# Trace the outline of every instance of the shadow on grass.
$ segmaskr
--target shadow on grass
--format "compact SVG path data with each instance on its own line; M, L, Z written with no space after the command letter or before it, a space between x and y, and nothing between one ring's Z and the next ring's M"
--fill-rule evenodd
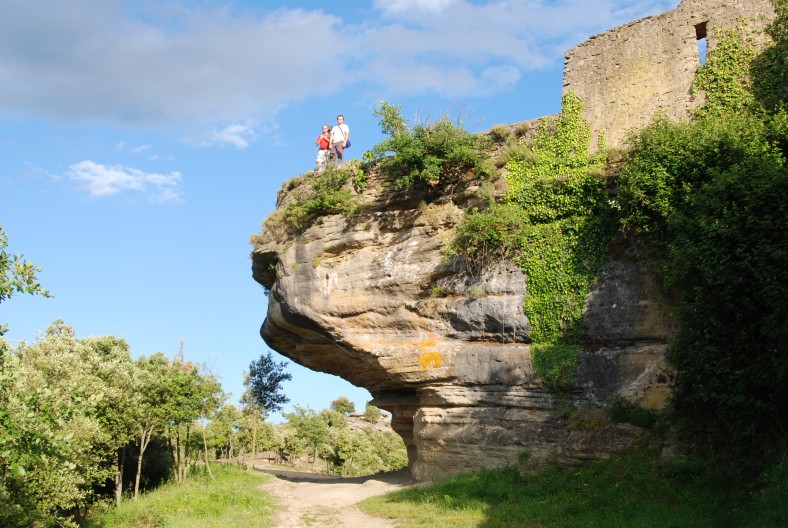
M788 484L788 462L785 458L766 474L761 487L753 483L749 485L710 472L700 464L686 461L663 462L657 459L653 450L641 448L609 460L576 469L553 468L538 476L521 475L515 470L487 471L459 477L428 486L415 487L365 501L362 505L367 512L396 519L403 526L436 527L441 526L487 528L541 527L545 528L632 527L654 528L675 527L700 528L731 527L762 528L778 526L774 521L788 518L785 494Z

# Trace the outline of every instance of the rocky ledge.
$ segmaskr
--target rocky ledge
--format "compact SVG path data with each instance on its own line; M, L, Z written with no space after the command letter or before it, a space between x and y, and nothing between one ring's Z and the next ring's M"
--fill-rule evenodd
M531 365L529 321L522 309L528 283L519 268L506 264L471 276L460 261L448 259L443 252L465 210L475 201L478 188L471 180L449 194L426 202L416 196L393 192L392 182L374 172L362 197L368 209L351 220L335 214L299 234L263 233L253 249L253 276L268 292L268 312L260 332L268 346L307 368L337 375L371 392L374 404L392 413L392 426L407 444L412 474L418 480L429 480L466 471L512 464L526 450L535 460L548 458L566 464L604 457L635 442L644 432L633 425L612 423L604 409L617 396L651 409L664 405L672 386L672 374L665 362L666 345L676 330L670 317L671 303L663 298L633 246L620 239L610 245L608 260L585 304L587 334L574 390L569 399L558 400L545 389ZM278 208L286 206L288 193L281 193Z

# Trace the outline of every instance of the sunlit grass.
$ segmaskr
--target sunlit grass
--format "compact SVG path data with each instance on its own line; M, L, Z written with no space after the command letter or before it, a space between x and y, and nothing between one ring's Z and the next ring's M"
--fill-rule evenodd
M788 508L785 494L788 487L788 462L784 459L768 472L761 488L715 475L699 465L686 462L664 462L657 460L649 450L643 449L583 468L571 470L553 468L538 476L523 476L513 469L480 472L451 479L427 486L412 488L368 499L361 504L362 509L371 514L396 520L401 528L514 528L518 527L533 528L660 528L671 527L702 528L725 527L750 528L772 528L777 518L788 524Z
M272 525L271 519L274 512L274 501L258 487L271 476L246 472L238 468L226 466L212 466L216 481L204 474L192 476L182 485L167 484L141 496L137 501L127 500L118 508L113 509L87 522L84 528L107 528L111 527L126 528L230 528L234 527L253 528L266 528Z

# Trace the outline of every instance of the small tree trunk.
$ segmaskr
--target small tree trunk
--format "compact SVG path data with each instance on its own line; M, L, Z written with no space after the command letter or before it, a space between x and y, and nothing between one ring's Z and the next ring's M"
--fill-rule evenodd
M206 432L204 428L203 430L203 434L204 454L205 462L208 473L212 480L216 480L215 479L214 475L213 475L209 464L208 455L206 435Z
M118 450L118 459L115 478L115 494L116 506L120 506L122 498L123 486L123 470L125 459L126 446L125 445Z
M256 455L256 444L257 422L257 418L256 413L253 417L253 429L252 446L252 450L251 463L247 467L247 471L251 471L253 468Z
M140 481L143 456L152 436L153 426L141 429L139 452L137 464L137 469L135 479L134 492L133 499L137 500L139 493L139 485Z

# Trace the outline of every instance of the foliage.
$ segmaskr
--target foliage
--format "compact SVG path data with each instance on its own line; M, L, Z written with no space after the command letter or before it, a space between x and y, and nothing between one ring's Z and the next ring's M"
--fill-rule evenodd
M716 117L724 113L747 111L753 111L756 107L756 100L754 96L750 69L756 53L751 42L746 41L741 30L720 30L717 45L709 50L706 63L698 68L693 84L693 92L702 91L706 99L696 112L696 116L700 118Z
M349 188L348 183L359 193L366 188L366 175L357 163L349 162L344 170L329 165L323 172L311 172L292 182L286 183L284 188L289 189L287 205L268 217L263 225L263 235L275 235L281 229L300 232L315 224L321 217L334 214L341 214L347 217L353 216L361 206L358 196ZM252 241L260 240L260 236L252 236Z
M141 497L139 501L124 503L120 508L94 513L83 526L87 528L132 528L161 526L174 527L184 527L198 526L202 528L237 526L252 528L264 528L272 526L274 501L260 490L260 484L271 477L257 473L248 473L231 466L214 466L215 480L210 479L206 474L198 475L181 485L168 484Z
M553 122L543 122L538 129L528 155L509 160L506 176L509 190L502 204L493 204L483 211L475 210L465 216L448 250L450 254L462 256L472 273L502 260L511 260L520 265L527 276L528 292L525 303L525 311L532 326L534 364L546 385L558 392L566 391L573 381L582 328L580 324L585 298L605 258L607 244L614 226L607 201L605 183L599 176L605 160L603 152L594 157L589 156L589 127L582 117L583 103L571 93L563 97L561 115Z
M130 439L133 429L133 419L125 412L137 402L131 375L132 366L126 342L110 336L77 340L72 329L58 319L47 330L46 335L31 345L22 342L15 350L6 350L2 362L0 402L0 495L4 497L0 518L4 526L55 525L70 526L95 498L96 488L114 477L116 452Z
M8 299L15 293L37 294L46 297L52 296L38 283L37 273L41 272L42 268L24 260L21 254L12 255L5 252L8 242L8 238L0 222L0 302ZM3 323L0 327L0 337L5 331L7 326Z
M661 417L662 412L654 409L647 409L640 406L623 398L618 397L614 399L610 406L610 416L613 421L619 423L630 423L639 427L650 429L654 428L657 424Z
M577 371L577 360L582 346L578 343L561 344L553 343L537 344L532 345L532 358L534 370L540 374L544 387L554 394L563 395L567 394L573 387Z
M453 122L447 117L443 117L432 123L416 124L409 128L400 111L400 106L383 102L373 110L373 114L380 119L381 131L389 137L373 147L369 160L379 160L383 169L396 177L396 185L398 189L409 188L418 183L423 183L430 187L440 189L455 181L466 172L472 171L479 175L486 175L488 171L483 153L490 146L485 138L472 135L465 131L460 122Z
M478 472L367 499L359 505L366 512L392 519L401 526L475 528L548 527L559 528L605 527L659 528L669 526L692 528L710 528L716 526L734 526L742 528L764 528L783 525L786 507L784 502L786 467L784 456L756 485L750 480L737 480L691 461L662 461L654 449L638 448L630 452L581 468L546 467L539 475L521 474L514 468Z
M339 413L347 415L355 412L355 404L346 397L345 396L341 396L330 403L330 409Z
M497 263L506 260L513 260L519 256L528 222L519 206L508 203L501 204L493 203L486 209L482 210L474 209L464 217L448 247L447 253L463 256L471 273L476 273Z
M408 466L407 451L401 438L392 431L381 431L368 426L361 428L357 424L351 426L352 417L348 418L341 410L324 410L319 413L307 407L295 406L294 412L284 414L287 421L282 427L286 429L285 438L286 449L298 457L306 454L315 469L319 458L324 461L328 472L345 476L359 476L399 469Z
M75 526L92 504L103 499L114 489L117 503L122 498L124 459L129 444L136 444L136 489L140 481L142 460L147 446L156 433L167 435L167 446L179 479L184 479L194 445L188 442L188 431L194 421L209 414L220 399L221 389L214 377L201 374L199 367L176 357L171 363L161 353L132 362L127 342L112 336L77 338L73 329L57 319L33 344L22 342L14 349L0 340L0 526Z
M785 354L788 337L788 282L784 271L788 266L788 240L785 236L788 208L788 170L785 151L778 138L786 130L772 124L785 119L744 112L733 112L687 124L674 124L659 120L643 131L635 141L626 166L622 169L620 199L623 225L628 231L645 235L655 264L667 287L682 292L683 299L677 314L681 327L680 337L671 345L670 358L680 374L676 406L693 424L705 424L713 436L730 442L729 447L751 448L753 443L768 443L785 428L784 410L788 404L788 365Z
M316 461L319 451L325 451L328 442L330 437L328 424L323 415L310 408L296 405L293 413L285 413L285 417L297 436L301 439L308 450L309 455Z
M251 362L249 369L249 385L251 398L256 405L267 412L273 412L281 410L283 404L290 401L282 391L281 383L292 379L292 375L285 371L286 362L276 362L271 352L261 355L259 359Z
M377 407L371 404L371 402L367 402L365 406L364 419L368 422L374 424L380 421L382 417L382 411Z
M772 45L763 51L755 60L752 67L753 83L755 96L764 107L771 111L777 111L788 103L788 61L784 58L788 57L788 0L772 0L777 16L767 28L767 33L772 37Z

